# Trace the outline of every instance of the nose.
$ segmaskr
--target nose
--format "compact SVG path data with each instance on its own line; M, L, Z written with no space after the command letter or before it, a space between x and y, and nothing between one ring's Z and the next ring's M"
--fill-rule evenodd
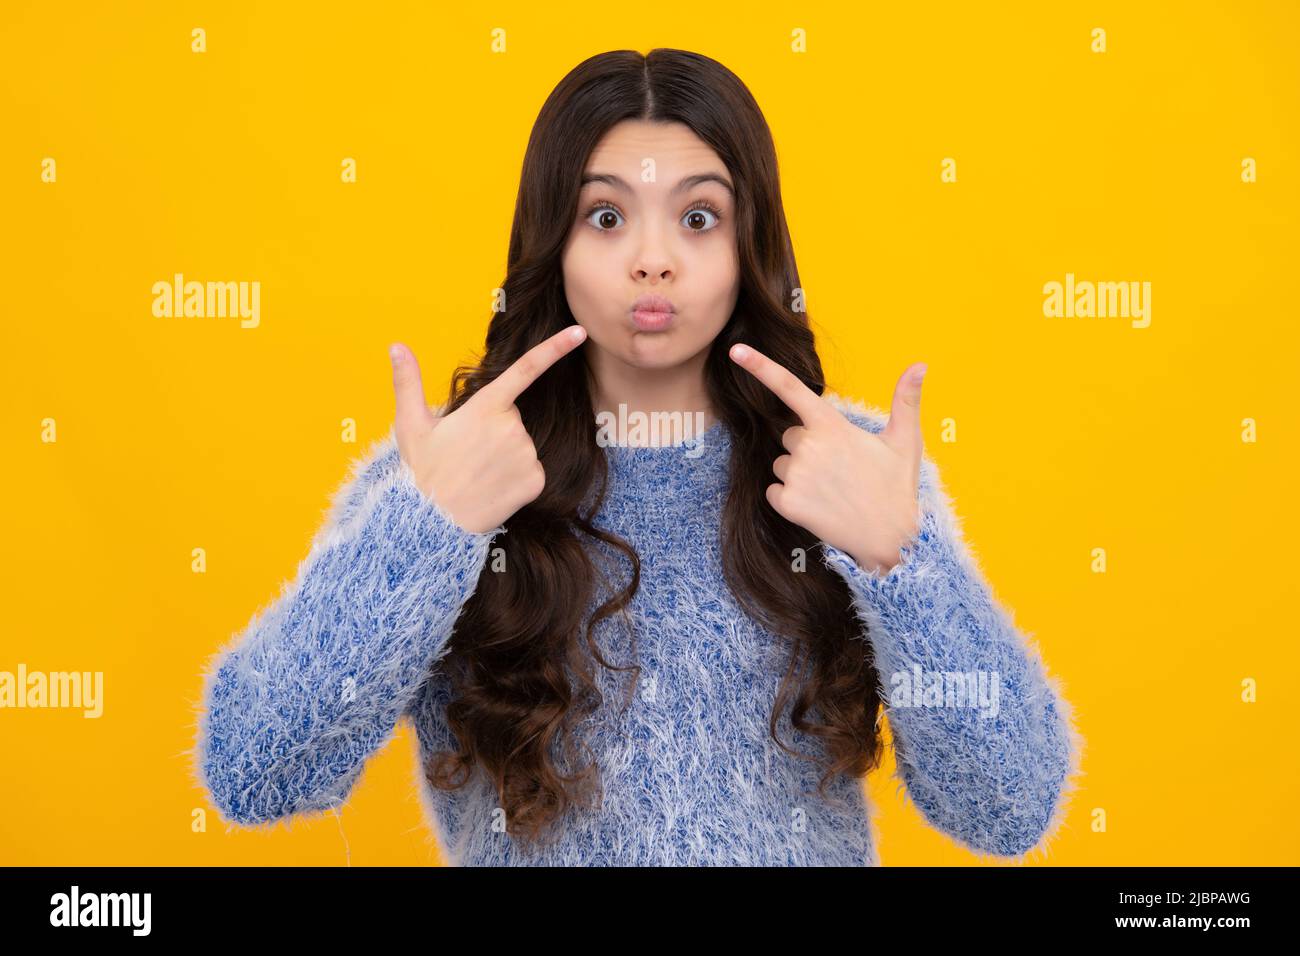
M652 269L638 268L634 273L634 277L639 281L644 279L649 276L652 282L665 281L671 274L671 269L667 268L659 269Z
M640 235L641 241L634 261L633 276L639 281L649 277L652 282L662 281L672 274L672 260L660 231L655 225L641 229Z

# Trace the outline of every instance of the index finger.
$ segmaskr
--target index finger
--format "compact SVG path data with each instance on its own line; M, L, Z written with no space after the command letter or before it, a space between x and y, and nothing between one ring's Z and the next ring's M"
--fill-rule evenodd
M730 351L731 358L752 374L799 416L805 426L810 425L824 414L826 407L821 397L806 386L798 377L751 346L736 344Z
M575 324L549 337L527 351L491 382L479 390L475 397L483 396L502 407L510 405L534 382L557 361L578 346L586 337L586 330L581 326Z

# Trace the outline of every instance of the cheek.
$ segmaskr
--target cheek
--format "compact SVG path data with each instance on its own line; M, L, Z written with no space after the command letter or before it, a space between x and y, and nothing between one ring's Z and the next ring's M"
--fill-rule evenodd
M593 258L581 236L577 236L570 239L562 258L562 271L566 289L570 296L582 296L590 286L596 275L597 270L593 268Z
M568 267L578 274L593 276L599 272L601 267L607 265L612 253L612 244L603 241L591 228L580 225L574 227L567 241L565 257Z
M728 237L719 237L720 241L710 246L701 262L703 275L707 276L708 297L720 302L730 299L738 292L739 270L738 254L733 240Z
M590 238L580 234L570 239L562 260L562 272L565 294L570 310L579 321L590 329L603 324L610 302L617 298L611 290L614 284L606 251Z

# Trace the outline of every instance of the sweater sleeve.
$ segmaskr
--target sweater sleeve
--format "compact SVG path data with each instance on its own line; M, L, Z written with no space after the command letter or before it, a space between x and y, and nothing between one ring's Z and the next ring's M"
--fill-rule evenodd
M1071 706L1039 657L996 599L965 544L957 517L932 460L923 457L918 491L921 519L918 534L900 549L900 562L887 573L864 571L849 554L823 542L824 562L845 579L872 650L894 741L899 776L916 806L933 826L980 854L1021 858L1035 848L1045 847L1063 824L1074 777L1079 773L1083 741L1073 724ZM857 425L878 434L886 419L856 410L845 414ZM965 704L961 692L956 675L964 675Z
M408 712L433 665L445 654L455 621L475 589L493 537L505 527L479 534L465 531L418 488L391 432L355 462L348 480L335 492L330 512L293 579L207 667L195 754L195 772L225 819L248 826L343 804L368 758L389 739L400 716Z

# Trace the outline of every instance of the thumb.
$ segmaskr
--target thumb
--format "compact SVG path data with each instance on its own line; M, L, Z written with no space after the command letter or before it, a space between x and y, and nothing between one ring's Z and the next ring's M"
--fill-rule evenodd
M390 348L396 406L395 413L395 430L400 435L412 433L416 425L423 421L428 413L419 366L414 354L401 343L393 343Z
M919 467L923 449L920 416L920 407L922 391L922 382L928 366L924 363L916 363L905 371L897 383L892 401L889 420L880 436L892 447L909 452Z

